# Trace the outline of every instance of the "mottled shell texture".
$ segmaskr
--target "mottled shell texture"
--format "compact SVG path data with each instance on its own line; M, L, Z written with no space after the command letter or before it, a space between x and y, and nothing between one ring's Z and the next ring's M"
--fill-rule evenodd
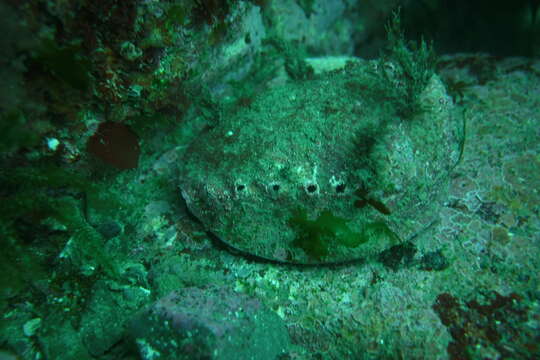
M297 263L333 263L372 257L384 250L410 238L436 219L441 197L446 194L449 174L461 156L463 140L463 122L439 78L434 75L420 95L421 111L409 118L403 118L395 107L396 99L386 98L367 75L373 63L359 63L314 79L275 87L258 96L248 105L233 108L224 114L218 125L201 134L187 150L180 176L180 189L190 211L203 223L207 230L229 245L246 253L277 261Z

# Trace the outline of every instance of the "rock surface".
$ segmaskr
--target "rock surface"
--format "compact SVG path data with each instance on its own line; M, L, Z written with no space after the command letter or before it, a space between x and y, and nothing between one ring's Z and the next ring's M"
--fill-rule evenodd
M273 360L289 349L289 339L287 331L281 318L267 308L257 299L233 291L224 287L210 286L205 288L186 288L173 292L156 302L147 310L138 315L131 323L130 332L136 344L142 359L146 360L165 359L213 359L218 360L233 359L237 360L250 359Z

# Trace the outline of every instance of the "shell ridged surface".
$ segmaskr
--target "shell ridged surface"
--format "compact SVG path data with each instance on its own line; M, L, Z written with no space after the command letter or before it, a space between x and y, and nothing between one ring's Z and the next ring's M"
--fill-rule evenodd
M373 256L418 232L436 218L441 197L446 193L448 175L458 161L462 147L463 123L441 81L434 75L420 96L423 111L411 119L402 119L390 101L385 101L366 85L366 71L371 63L358 63L311 80L291 83L273 88L260 95L248 106L226 113L218 125L200 135L187 150L180 176L180 189L189 209L209 231L236 249L264 258L293 263L334 263Z

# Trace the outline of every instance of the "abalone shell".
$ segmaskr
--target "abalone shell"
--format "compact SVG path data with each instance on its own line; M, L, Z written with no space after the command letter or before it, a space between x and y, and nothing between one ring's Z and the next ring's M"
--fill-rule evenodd
M189 209L203 224L207 230L232 247L245 253L276 261L305 264L336 263L369 258L394 245L410 238L437 218L441 200L446 194L449 174L460 158L463 144L463 121L440 79L434 74L419 96L421 111L408 119L401 116L396 104L400 99L386 97L379 86L373 86L373 63L358 61L342 70L318 76L314 79L277 86L255 97L251 103L225 111L217 126L201 134L189 147L181 165L180 189Z

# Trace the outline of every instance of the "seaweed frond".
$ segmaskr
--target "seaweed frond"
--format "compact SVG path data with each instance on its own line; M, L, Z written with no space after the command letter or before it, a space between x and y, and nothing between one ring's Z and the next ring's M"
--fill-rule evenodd
M431 43L428 43L422 39L419 44L407 41L401 27L400 14L397 10L386 27L388 44L385 50L381 55L375 69L372 74L372 84L383 99L391 102L398 115L405 119L411 119L425 110L420 100L420 96L431 78L435 74L438 58Z

